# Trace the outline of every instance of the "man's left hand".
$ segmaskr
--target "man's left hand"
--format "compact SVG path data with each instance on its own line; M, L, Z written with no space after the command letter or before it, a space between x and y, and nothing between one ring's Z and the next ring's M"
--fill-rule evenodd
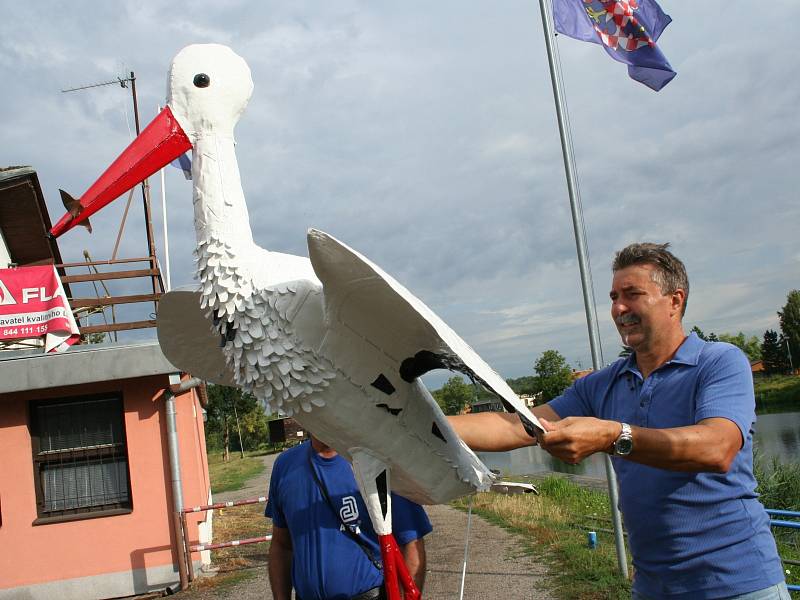
M586 457L597 452L609 450L621 433L621 424L617 422L598 419L593 417L569 417L555 422L540 417L540 421L546 431L539 441L539 445L550 454L570 464L577 464Z

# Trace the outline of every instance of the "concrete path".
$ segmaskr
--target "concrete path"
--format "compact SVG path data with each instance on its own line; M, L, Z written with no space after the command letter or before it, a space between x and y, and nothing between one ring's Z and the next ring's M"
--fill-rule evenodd
M470 547L465 584L464 598L470 600L512 599L517 600L551 600L555 597L547 591L547 567L534 557L524 554L518 537L474 514L472 518ZM423 600L451 600L459 598L467 519L467 514L447 506L425 506L435 530L425 538L428 568ZM210 600L215 599L266 600L272 597L265 563L261 568L253 569L255 575L237 584L205 590L187 590L176 595L183 600ZM214 502L243 499L265 495L269 484L269 477L276 455L262 456L266 468L265 473L249 481L240 490L214 495Z
M271 454L259 457L264 464L265 468L264 472L253 478L246 481L242 488L232 491L215 494L213 496L214 503L240 500L258 497L267 495L272 467L279 454Z
M534 557L523 553L519 537L473 514L472 518L469 551L463 598L473 600L520 599L550 600L553 596L546 590L547 567ZM425 507L435 529L426 539L428 569L423 597L427 600L449 600L459 598L464 555L467 514L447 506L439 505Z

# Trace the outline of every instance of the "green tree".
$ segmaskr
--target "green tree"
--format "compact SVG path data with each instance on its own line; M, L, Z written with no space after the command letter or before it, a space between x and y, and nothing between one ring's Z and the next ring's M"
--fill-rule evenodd
M540 391L539 382L538 378L532 375L530 376L525 376L514 379L508 379L507 382L514 392L519 395L525 394L528 395L534 395Z
M781 346L781 340L778 335L774 330L767 330L764 334L761 350L764 363L764 372L768 375L788 372L788 361L785 351Z
M743 350L748 357L751 362L752 363L762 359L761 350L761 343L757 336L751 336L746 342Z
M250 410L240 415L240 421L243 450L248 449L252 450L257 449L268 440L269 434L268 417L261 406L254 397L250 396L253 400L253 405Z
M696 333L699 338L705 341L714 342L721 341L716 334L712 332L706 335L699 327L695 325L690 331Z
M787 297L787 301L782 310L778 312L780 326L783 337L788 343L788 350L791 356L792 367L796 368L800 362L800 290L792 290Z
M434 397L444 413L448 415L455 415L460 414L467 405L470 404L474 396L474 391L473 387L465 382L461 376L452 376L440 389L433 392Z
M564 357L557 350L546 350L536 362L534 367L539 383L539 387L543 394L543 401L547 402L559 395L570 386L573 380L572 371Z
M231 449L238 449L243 455L245 448L256 448L262 441L266 441L267 424L265 415L257 400L250 394L243 393L239 388L211 384L208 388L208 397L206 433L208 447L214 449L222 449L224 461L229 460Z
M735 335L723 333L719 334L719 341L730 343L740 348L747 356L751 363L761 360L762 356L761 351L761 343L757 336L752 336L748 339L742 331Z

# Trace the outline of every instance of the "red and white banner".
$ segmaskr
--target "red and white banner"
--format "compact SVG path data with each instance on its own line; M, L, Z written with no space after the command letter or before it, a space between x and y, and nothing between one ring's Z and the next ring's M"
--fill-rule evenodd
M13 268L9 269L0 269L0 340L13 340L45 337L45 352L62 351L79 340L80 336L78 328L63 289L60 279L52 265Z

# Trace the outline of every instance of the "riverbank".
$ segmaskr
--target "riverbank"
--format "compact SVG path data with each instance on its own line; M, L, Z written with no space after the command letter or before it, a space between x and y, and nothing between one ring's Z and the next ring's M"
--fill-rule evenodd
M774 375L770 376L756 375L754 379L754 389L757 413L764 414L793 411L800 411L800 376L788 375Z

